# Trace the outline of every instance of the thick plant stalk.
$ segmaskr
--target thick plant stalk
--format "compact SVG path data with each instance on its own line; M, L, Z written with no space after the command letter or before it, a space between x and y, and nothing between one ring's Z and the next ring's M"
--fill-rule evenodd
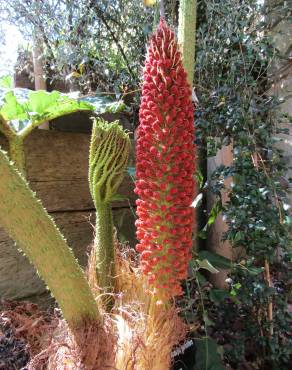
M107 203L96 206L96 226L95 249L97 265L98 281L100 287L105 288L105 291L109 293L113 291L114 284L113 279L115 275L114 261L115 259L114 241L113 234L113 223L111 207L110 203Z
M10 159L14 162L14 164L16 167L22 174L24 177L26 174L25 163L24 142L24 138L16 134L10 138L9 143L9 155Z
M96 257L96 264L97 278L99 286L106 293L112 293L114 289L115 263L115 255L113 235L113 226L111 206L111 202L117 198L117 191L124 177L126 167L128 162L130 147L130 141L129 136L122 128L117 121L109 123L100 119L94 121L90 147L89 160L89 184L91 193L96 209L96 234L94 246Z
M197 0L180 0L179 13L178 36L178 41L182 55L182 59L184 67L187 73L187 79L192 90L194 77L195 61L196 30L196 24ZM202 143L197 150L196 157L196 168L204 164L206 155L205 154L204 144ZM198 232L198 219L204 218L203 214L201 209L196 209L195 211L193 229L195 236ZM195 249L198 249L198 242L199 241L195 240L194 245ZM195 187L195 196L197 196L198 192L197 184Z
M190 85L192 88L193 82L195 59L195 53L196 31L196 12L197 0L180 0L179 16L178 37L178 42L179 42L182 54L182 58L184 67L187 73L187 78Z
M45 282L61 308L64 317L73 333L80 329L84 321L89 322L99 322L99 315L97 306L84 275L75 258L62 235L40 202L36 198L21 175L16 170L3 151L0 150L0 224L26 255L37 270L39 275Z
M171 297L182 294L180 281L186 277L188 263L191 257L193 218L193 210L191 206L194 194L194 175L195 165L193 108L191 100L191 92L173 31L161 20L158 29L151 39L147 56L143 75L144 79L140 112L140 124L138 129L137 152L137 178L135 191L139 196L137 203L137 214L140 220L136 221L137 231L137 237L140 241L136 248L141 254L141 269L148 277L148 282L153 286L153 290L159 299L166 301Z

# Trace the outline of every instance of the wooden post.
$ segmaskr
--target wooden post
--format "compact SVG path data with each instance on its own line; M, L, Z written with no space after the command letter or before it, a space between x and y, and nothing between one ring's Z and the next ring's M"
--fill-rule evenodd
M35 90L47 90L46 83L44 76L44 65L42 55L42 46L41 42L39 38L35 37L33 43L33 64L34 72L35 86ZM43 129L48 130L49 128L49 122L46 122L39 126L39 129Z
M229 241L222 241L223 234L229 229L221 214L216 218L214 223L210 228L208 235L208 240L207 244L210 251L223 256L227 258L232 259L233 255L232 247ZM208 181L210 181L211 175L217 167L221 165L229 166L233 163L233 158L232 145L224 147L219 151L215 157L208 158L207 165ZM212 283L215 287L220 289L229 287L225 280L227 279L228 270L220 270L219 273L211 275L210 279ZM215 202L215 197L210 191L208 194L207 205L208 211L210 211ZM222 192L222 203L225 204L228 200L228 192ZM228 177L224 185L229 189L232 179Z

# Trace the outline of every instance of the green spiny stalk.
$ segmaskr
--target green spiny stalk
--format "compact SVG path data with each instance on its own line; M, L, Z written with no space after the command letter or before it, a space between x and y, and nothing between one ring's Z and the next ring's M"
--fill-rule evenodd
M99 314L97 306L86 279L71 250L68 246L64 238L40 202L35 196L24 179L9 160L3 151L0 150L0 224L26 255L37 270L39 275L45 282L61 308L64 317L73 333L83 325L81 323L90 321L99 322Z
M178 35L178 39L180 46L182 54L182 59L184 67L187 73L188 82L192 90L193 85L195 62L196 29L197 9L197 0L180 0L179 15ZM203 145L201 150L200 146L195 150L197 151L196 160L196 168L199 168L199 164L203 163L204 152ZM196 235L198 231L198 221L201 217L202 210L196 210L195 214L195 218L193 230L194 234ZM195 184L195 196L197 196L198 192L197 184ZM198 242L196 241L194 246L196 250L198 247Z
M115 255L113 235L113 225L111 207L110 203L117 197L116 193L124 177L125 170L128 162L130 147L130 142L129 135L122 128L117 121L109 123L99 119L94 121L89 156L89 186L96 210L96 234L95 241L96 269L99 286L107 293L112 293L114 288L115 264ZM111 299L106 298L106 304L110 307L111 303Z
M25 176L26 174L25 162L24 143L24 138L18 135L13 135L9 140L9 155L10 159L14 162L14 164L19 171Z
M179 17L178 37L179 43L181 47L183 63L185 69L187 73L188 81L192 88L193 82L194 71L195 57L195 51L196 29L196 0L180 0Z

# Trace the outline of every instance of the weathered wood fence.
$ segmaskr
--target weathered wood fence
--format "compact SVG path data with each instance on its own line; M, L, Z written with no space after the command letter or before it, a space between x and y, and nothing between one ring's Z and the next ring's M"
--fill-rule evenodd
M86 265L88 249L93 239L95 210L90 195L87 177L90 134L39 130L34 130L25 143L25 148L27 175L28 182L65 236L82 266ZM21 298L39 294L45 291L45 287L28 261L17 249L14 243L0 226L0 298ZM127 174L119 192L128 199L113 204L114 221L117 228L119 238L124 241L129 241L133 246L135 237L134 222L134 205L133 180ZM7 143L4 138L0 136L0 145L3 149L7 149ZM132 156L129 165L134 166L134 156Z

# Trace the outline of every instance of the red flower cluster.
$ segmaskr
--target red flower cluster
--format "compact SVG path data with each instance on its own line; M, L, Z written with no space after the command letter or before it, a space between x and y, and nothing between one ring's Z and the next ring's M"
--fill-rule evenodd
M156 32L152 37L150 42L143 75L144 79L139 117L140 123L137 132L137 178L135 191L139 197L137 201L137 214L139 218L136 222L137 230L137 237L140 242L137 246L137 251L141 253L141 269L148 277L149 283L154 286L156 292L167 299L171 297L182 293L180 280L186 278L188 263L191 257L193 216L193 210L190 206L194 196L194 181L195 159L193 109L191 98L191 92L173 31L161 20Z

